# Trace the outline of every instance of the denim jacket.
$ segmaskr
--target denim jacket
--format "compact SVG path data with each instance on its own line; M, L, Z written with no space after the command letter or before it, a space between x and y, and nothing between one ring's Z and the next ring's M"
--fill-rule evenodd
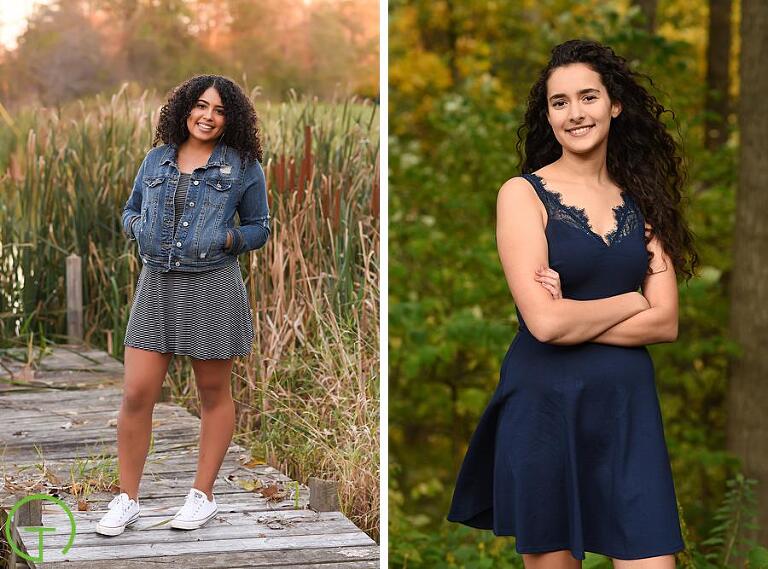
M166 272L171 270L193 272L206 271L236 262L238 254L263 247L270 235L269 215L265 177L261 164L255 160L245 163L235 149L219 142L214 149L206 165L192 172L183 212L174 236L174 197L180 173L176 160L177 146L172 144L155 147L148 152L138 170L131 193L123 209L122 218L123 231L128 238L137 241L140 258L149 269ZM232 246L225 249L227 234L232 234ZM236 210L241 224L236 226L233 219Z

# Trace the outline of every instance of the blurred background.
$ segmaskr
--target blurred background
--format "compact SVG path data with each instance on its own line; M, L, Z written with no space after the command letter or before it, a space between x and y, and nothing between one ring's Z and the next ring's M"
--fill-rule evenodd
M338 480L342 511L377 541L379 532L379 133L378 80L379 2L372 0L85 0L24 2L1 0L0 5L0 285L0 354L23 361L34 372L36 348L67 342L65 260L73 252L83 259L84 341L122 360L124 335L140 267L135 244L122 234L121 215L139 166L151 144L159 113L169 89L197 73L227 74L245 90L259 115L273 233L265 247L239 257L254 316L256 336L250 357L236 359L232 380L238 418L234 442L248 448L254 462L265 462L304 484L309 476ZM167 381L174 400L199 414L197 392L188 358L173 358ZM117 480L115 459L109 459L98 477L82 481L85 488L100 490ZM13 380L0 371L0 382Z
M290 90L324 97L355 94L375 99L378 91L378 1L370 0L35 0L20 2L3 0L0 6L0 99L7 108L27 104L49 106L116 88L125 80L163 92L204 68L215 68L219 74L227 75L250 86L258 85L269 99L285 97Z
M754 0L507 0L392 0L389 4L389 450L390 563L392 567L523 567L512 538L496 538L489 532L445 522L455 479L472 433L498 382L500 363L517 330L514 305L496 252L495 207L498 187L520 173L515 145L529 90L557 44L576 37L603 41L654 81L642 83L678 118L679 130L668 113L661 117L683 147L689 171L686 215L696 235L702 266L699 276L680 288L680 332L677 342L650 346L688 551L677 556L678 567L715 568L768 566L768 551L755 545L768 545L768 424L766 420L768 356L757 339L768 335L765 286L768 241L766 237L766 105L764 95L768 3ZM584 567L611 567L607 559L590 553Z

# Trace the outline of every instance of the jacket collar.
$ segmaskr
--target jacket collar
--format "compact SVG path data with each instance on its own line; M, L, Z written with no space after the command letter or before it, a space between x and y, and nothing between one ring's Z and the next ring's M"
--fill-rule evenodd
M228 147L221 139L219 139L205 167L228 165L229 164L226 160L226 156ZM161 164L174 163L177 155L178 147L174 142L169 144L165 145L165 149L161 159Z

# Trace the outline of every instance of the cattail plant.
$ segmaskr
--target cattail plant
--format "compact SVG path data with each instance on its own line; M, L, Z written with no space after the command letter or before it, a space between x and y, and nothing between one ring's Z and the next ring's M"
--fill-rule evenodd
M239 257L254 314L255 338L251 356L236 360L232 386L238 409L237 442L303 483L308 475L338 479L343 510L357 524L377 539L379 508L378 476L379 172L378 108L369 102L352 99L328 102L293 95L282 103L261 102L256 89L250 94L260 116L272 233L265 247ZM140 162L149 149L162 101L154 92L133 93L127 84L115 94L56 109L25 110L0 119L13 124L0 135L0 346L23 345L32 333L53 343L66 340L65 257L73 252L83 257L84 340L122 360L124 334L141 265L134 244L122 235L120 217ZM170 371L172 395L195 408L193 372L186 358L175 358Z

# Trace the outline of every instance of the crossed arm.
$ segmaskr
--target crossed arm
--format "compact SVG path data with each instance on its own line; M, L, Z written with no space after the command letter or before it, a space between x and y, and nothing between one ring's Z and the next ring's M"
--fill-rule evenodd
M507 281L516 303L531 333L542 342L565 345L590 341L612 345L635 346L659 342L670 342L676 340L678 313L677 288L673 265L655 236L647 246L654 254L651 266L652 274L647 275L642 287L642 293L630 292L606 298L584 301L563 298L559 294L559 279L552 269L537 276L536 268L548 265L547 244L544 232L546 212L531 186L522 178L513 178L504 184L499 192L497 202L497 246Z

